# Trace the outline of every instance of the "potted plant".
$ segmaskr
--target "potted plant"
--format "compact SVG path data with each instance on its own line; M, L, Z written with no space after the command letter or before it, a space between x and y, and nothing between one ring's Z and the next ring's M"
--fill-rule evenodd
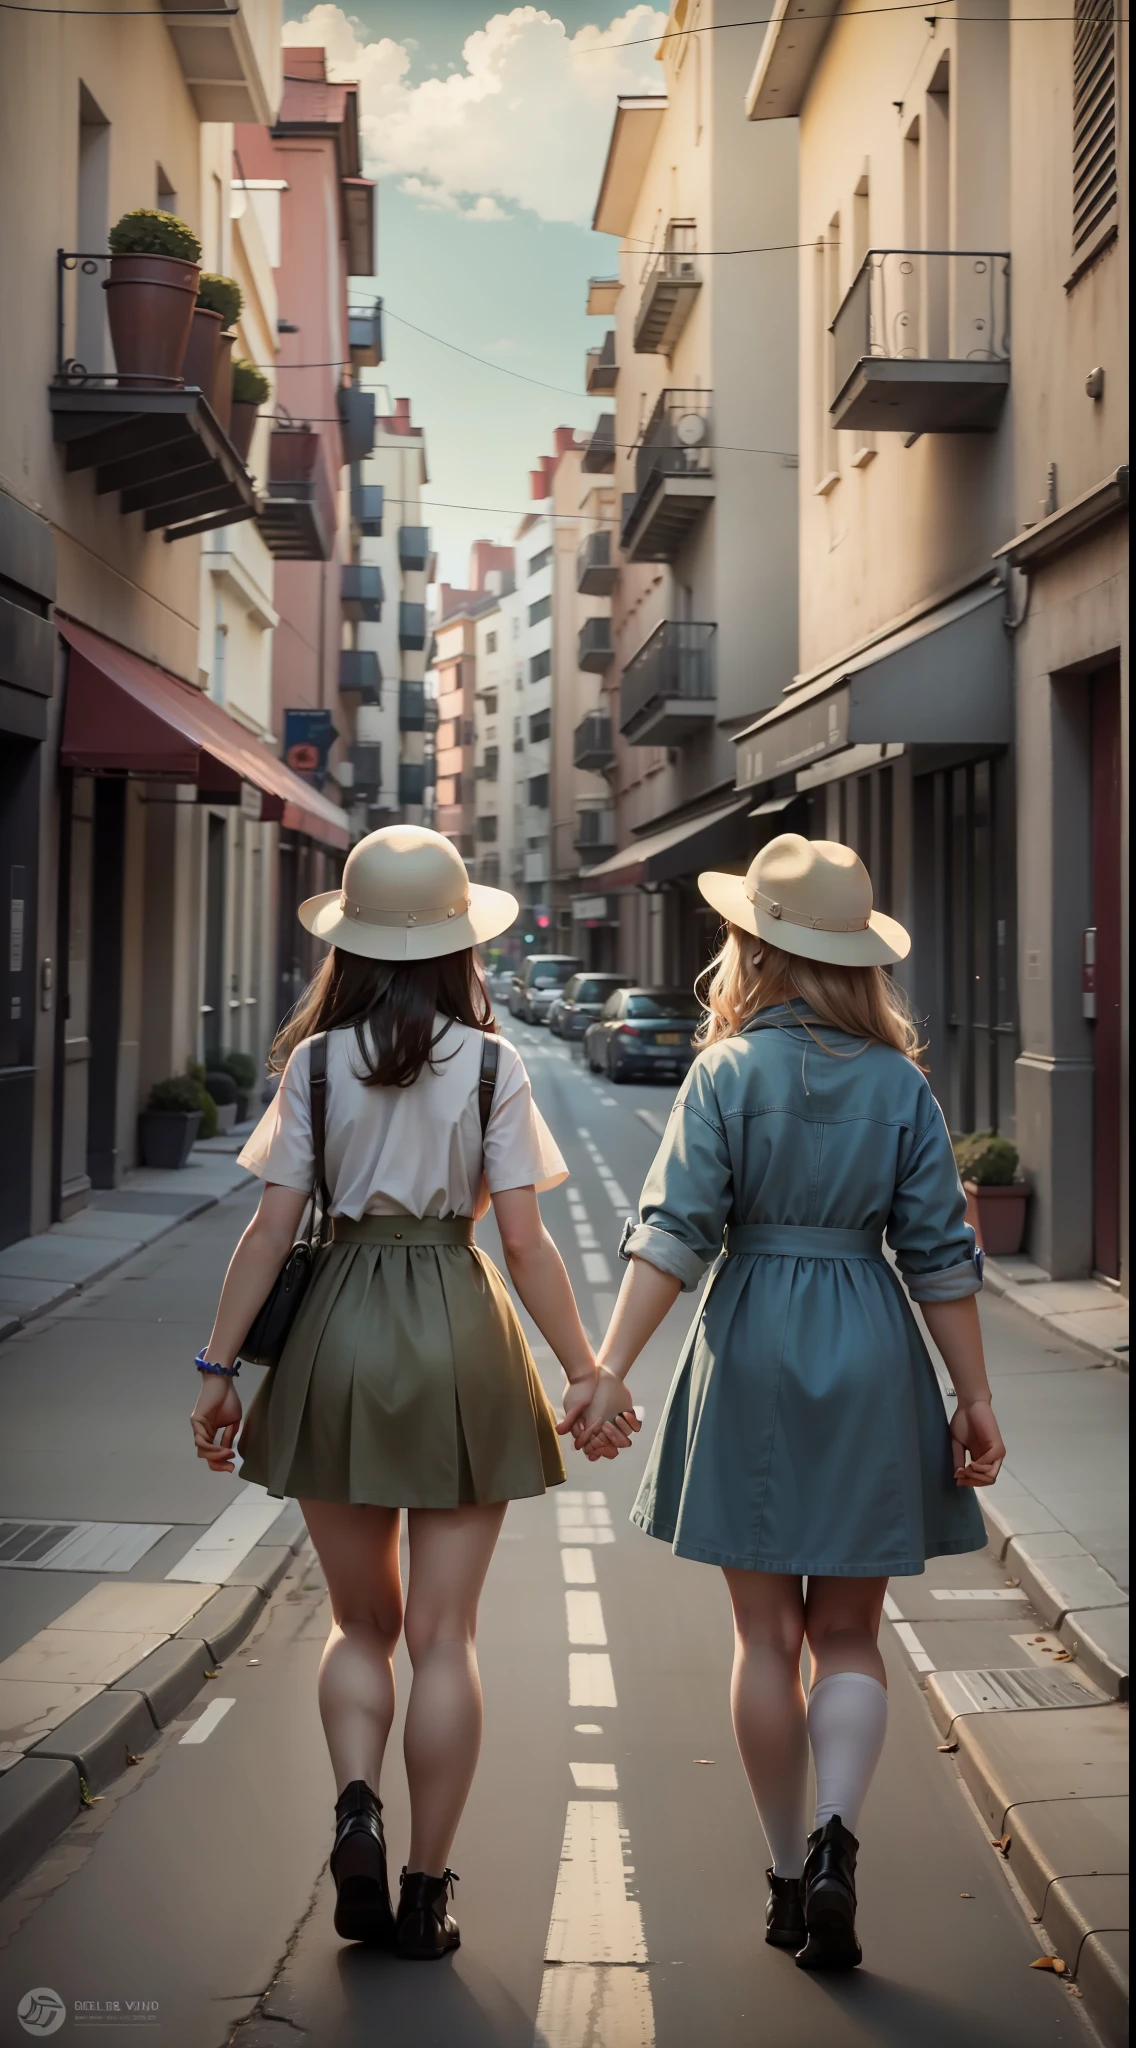
M202 1140L209 1140L217 1135L217 1114L216 1105L205 1084L206 1070L203 1064L190 1062L187 1067L188 1077L197 1091L197 1105L201 1112L201 1125L199 1136Z
M270 392L269 381L262 371L246 359L241 358L234 361L232 367L232 401L229 433L233 445L243 462L247 462L259 407L267 400Z
M213 1068L206 1072L204 1085L215 1106L218 1135L226 1135L233 1127L237 1119L238 1093L235 1083L228 1073Z
M1024 1238L1028 1192L1027 1184L1018 1176L1019 1152L1011 1140L993 1131L982 1131L959 1138L954 1145L956 1160L967 1198L967 1218L975 1229L979 1245L992 1257L1012 1256L1020 1252Z
M201 244L189 226L175 215L152 209L136 209L123 215L108 236L111 259L105 286L110 330L120 382L134 388L166 389L179 386L198 287Z
M140 1119L139 1130L143 1165L178 1171L185 1166L201 1125L202 1117L198 1085L190 1076L175 1076L154 1085Z
M231 401L231 359L235 336L232 331L243 307L243 294L235 279L202 271L198 288L197 311L217 316L217 324L213 331L212 377L209 383L202 381L201 387L219 423L228 433Z
M229 1075L236 1087L238 1096L236 1122L243 1123L248 1115L249 1098L256 1084L258 1072L257 1064L250 1054L236 1049L222 1054L217 1063L217 1070Z

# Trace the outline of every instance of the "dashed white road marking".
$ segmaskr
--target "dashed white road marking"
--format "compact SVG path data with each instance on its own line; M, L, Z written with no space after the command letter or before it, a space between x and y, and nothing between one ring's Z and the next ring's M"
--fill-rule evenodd
M604 1647L608 1641L599 1591L569 1588L564 1592L568 1627L568 1639L571 1644Z
M589 1548L563 1548L560 1553L564 1579L567 1584L586 1585L594 1585L596 1577L594 1560Z
M566 1491L557 1498L557 1520L558 1536L561 1544L594 1546L612 1543L615 1539L605 1496L599 1492Z
M601 1105L607 1107L614 1107L619 1106L617 1098L612 1097L609 1095L600 1095Z
M890 1592L885 1594L883 1606L885 1616L894 1622L902 1619L901 1611Z
M569 1706L613 1709L618 1705L610 1657L605 1652L573 1651L569 1653Z
M647 1952L639 1902L629 1896L628 1879L634 1874L625 1861L626 1835L619 1806L613 1801L572 1801L568 1802L564 1840L545 1953L546 1963L613 1964L646 1964Z
M590 1285L609 1285L612 1280L612 1273L607 1260L603 1253L596 1250L584 1250L582 1255L585 1277Z
M896 1635L903 1645L916 1669L923 1672L931 1672L935 1668L932 1660L928 1655L914 1629L906 1622L900 1621L893 1624Z
M236 1702L234 1698L213 1698L191 1727L180 1739L180 1745L202 1744L206 1741Z
M590 1723L579 1723L574 1725L574 1732L590 1735L599 1735L604 1732L600 1724Z
M653 2007L647 1972L640 1968L569 1965L547 1969L543 1977L533 2048L654 2048L655 2036Z
M569 1766L577 1790L608 1791L618 1791L617 1769L614 1764L603 1762L572 1762Z
M1001 1602L1024 1601L1028 1600L1028 1594L1020 1589L997 1588L993 1589L956 1589L932 1589L932 1598L941 1601L961 1602L986 1601Z

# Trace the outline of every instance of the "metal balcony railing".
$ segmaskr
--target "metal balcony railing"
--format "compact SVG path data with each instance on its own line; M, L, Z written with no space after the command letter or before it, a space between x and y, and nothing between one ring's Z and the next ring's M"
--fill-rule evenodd
M399 766L398 777L398 798L400 806L419 805L423 802L427 780L426 763L401 762Z
M350 510L352 522L357 526L361 535L367 538L382 537L384 489L382 485L352 481L350 493Z
M399 529L398 537L400 566L405 570L425 571L428 562L430 547L430 529L423 526L402 525Z
M352 768L352 788L359 793L375 794L381 789L381 742L356 742L350 749L350 761Z
M608 712L596 709L588 713L576 728L573 737L573 764L578 769L599 773L612 765L614 758L611 717Z
M373 367L383 363L383 300L379 297L369 310L352 311L348 323L349 349L352 365L356 367Z
M621 544L632 560L670 560L694 521L700 516L712 497L713 455L711 436L712 393L706 391L667 389L660 396L635 452L635 493L625 494Z
M694 726L712 720L715 704L713 651L716 628L711 622L663 621L624 668L620 689L620 730L634 743L672 745Z
M426 730L426 718L425 685L420 681L401 679L399 685L399 730L405 732Z
M377 623L382 620L383 582L381 570L378 565L348 562L341 566L341 607L344 617L357 623Z
M577 665L587 671L602 673L613 660L612 624L610 615L602 614L586 619L581 625L578 635Z
M375 431L375 393L357 385L349 385L338 388L337 400L343 440L344 460L349 463L359 462L373 452Z
M614 469L615 449L615 423L614 414L606 413L600 415L589 439L582 458L581 466L584 471L590 473L606 473Z
M617 570L613 557L611 529L605 527L587 535L577 551L577 590L581 593L600 596L610 594L615 582Z
M634 329L633 346L637 353L671 353L687 321L702 282L695 257L697 234L694 221L671 221L668 226L663 248L648 258L643 271L641 296Z
M591 394L609 394L615 390L618 376L615 353L615 330L609 330L600 345L587 351L585 382L586 390Z
M877 427L908 432L965 430L993 426L1008 386L1010 353L1009 256L1005 253L932 250L869 250L832 323L833 396L830 411L837 427Z
M614 813L610 810L581 811L577 816L573 843L578 854L596 861L615 847Z
M426 609L424 604L402 601L399 606L399 646L405 651L421 651L426 645Z
M341 649L339 657L339 689L342 694L358 694L363 701L378 702L380 698L382 678L379 654L373 650Z

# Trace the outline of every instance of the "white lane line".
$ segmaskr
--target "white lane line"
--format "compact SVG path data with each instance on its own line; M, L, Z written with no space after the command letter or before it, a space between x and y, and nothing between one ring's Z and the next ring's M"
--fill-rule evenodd
M213 1698L192 1726L180 1739L180 1745L202 1744L206 1741L236 1702L234 1698Z
M565 1599L569 1643L576 1645L604 1647L608 1641L599 1592L593 1590L565 1589Z
M885 1616L894 1622L902 1619L901 1611L890 1592L885 1595L883 1606Z
M585 1277L591 1286L610 1285L613 1277L607 1260L603 1253L598 1251L583 1251L582 1255Z
M647 1952L639 1902L629 1896L628 1880L633 1874L625 1859L626 1834L619 1805L612 1801L572 1801L568 1802L565 1833L545 1952L546 1963L646 1964Z
M1029 1597L1027 1593L1019 1589L997 1588L999 1589L964 1589L958 1590L932 1589L932 1597L940 1601L964 1602L985 1601L1001 1602L1024 1601Z
M574 1216L574 1229L578 1245L582 1251L593 1251L598 1249L598 1241L590 1223L578 1216Z
M569 1655L569 1706L613 1709L618 1705L610 1657L604 1652L571 1651Z
M543 1977L534 2038L534 2048L655 2048L654 2016L648 1973L641 1968L568 1965L547 1969Z
M594 1561L590 1548L563 1548L560 1553L564 1580L567 1584L588 1585L595 1585L596 1578Z
M228 1580L249 1552L276 1520L283 1510L284 1501L271 1497L260 1485L248 1484L166 1575L168 1580L207 1584L221 1584Z
M569 1766L577 1790L604 1791L618 1791L617 1766L603 1762L590 1762L582 1763L572 1762Z
M924 1649L922 1644L914 1629L908 1623L902 1621L894 1623L896 1636L903 1645L916 1669L923 1672L931 1672L935 1668L933 1662Z
M609 1095L600 1095L601 1105L607 1107L619 1107L617 1098L614 1098Z
M603 1733L602 1725L593 1723L578 1723L574 1725L574 1732L590 1735L599 1735Z

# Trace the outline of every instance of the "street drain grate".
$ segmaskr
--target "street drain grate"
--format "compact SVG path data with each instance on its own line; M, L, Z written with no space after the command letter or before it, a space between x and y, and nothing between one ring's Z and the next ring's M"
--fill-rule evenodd
M117 1523L24 1521L0 1518L0 1568L120 1572L130 1571L172 1525Z
M1031 1668L964 1671L939 1671L930 1682L954 1715L1102 1705L1105 1695L1083 1678L1066 1671Z

